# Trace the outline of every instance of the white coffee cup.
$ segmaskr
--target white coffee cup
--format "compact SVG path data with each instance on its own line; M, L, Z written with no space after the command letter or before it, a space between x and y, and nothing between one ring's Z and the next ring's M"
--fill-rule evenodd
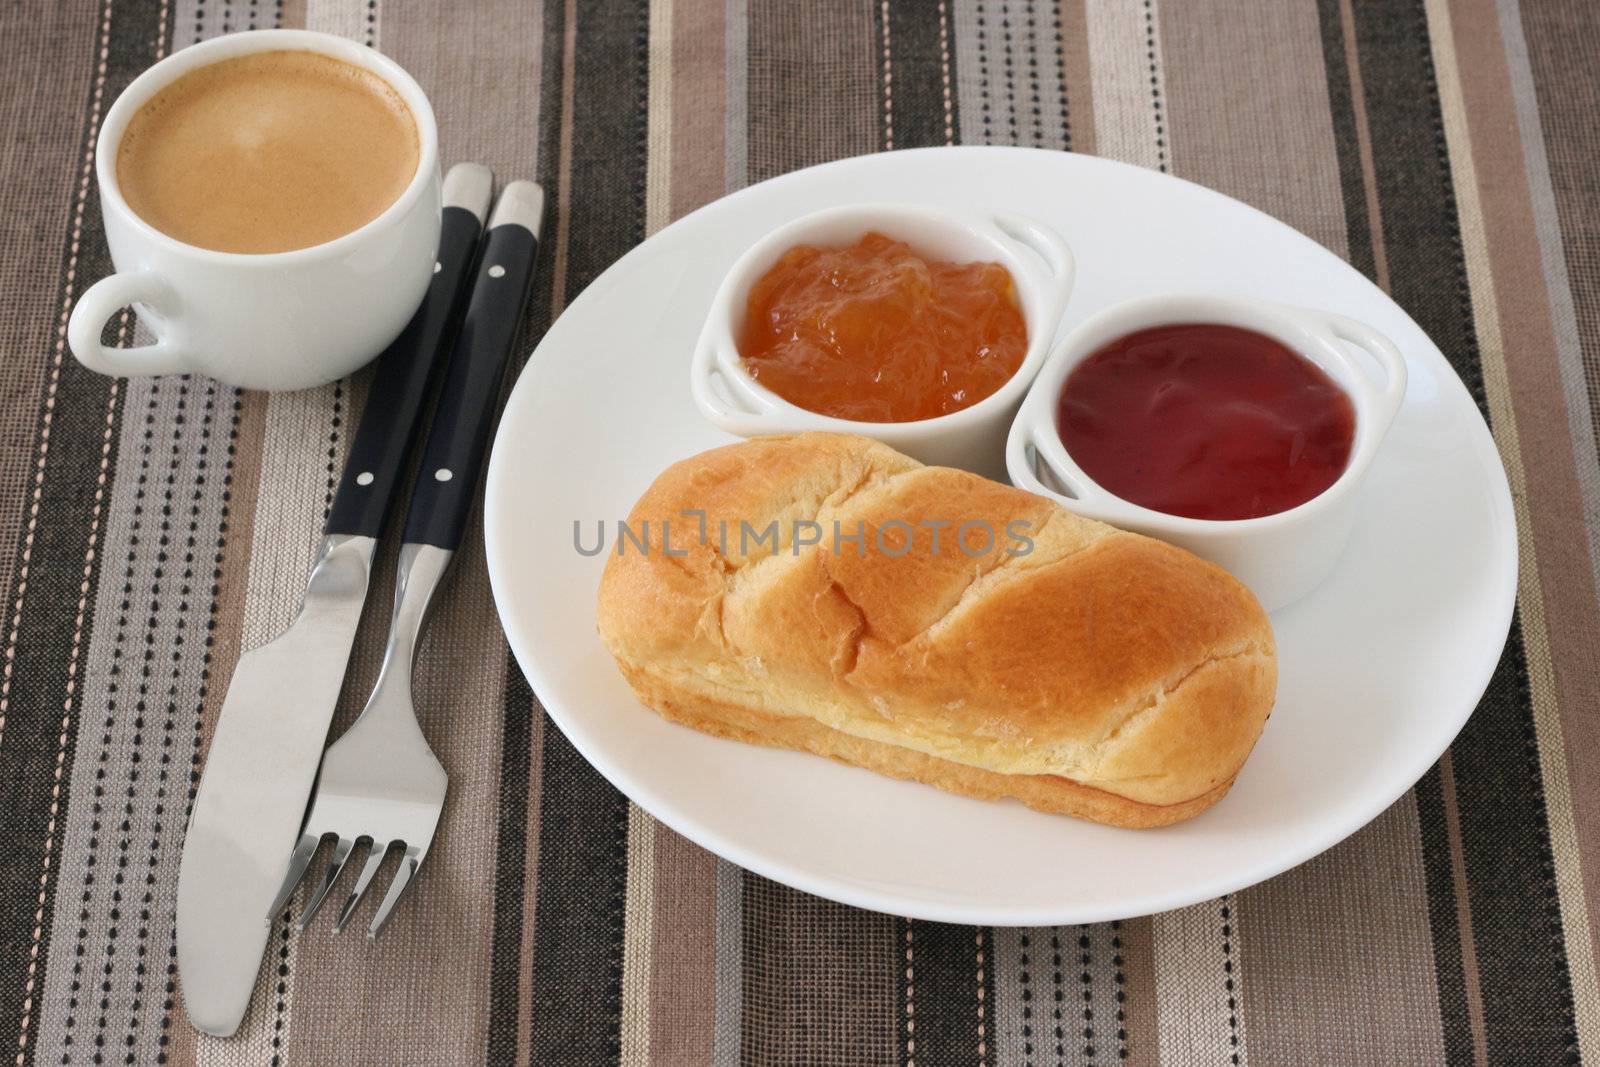
M421 88L400 66L381 54L340 37L305 30L263 30L222 36L179 51L141 74L110 108L98 139L96 166L106 234L116 273L94 284L80 297L70 319L68 337L74 355L88 368L112 376L200 373L245 389L284 390L312 387L343 377L374 358L399 334L424 297L433 270L441 226L441 180L435 117ZM190 246L155 229L130 209L117 183L118 146L131 119L157 92L190 70L239 55L276 50L316 51L353 64L379 76L399 93L416 121L420 147L417 172L396 201L374 220L329 242L270 255L227 253ZM155 343L126 350L101 344L102 327L120 308L130 305L155 337Z

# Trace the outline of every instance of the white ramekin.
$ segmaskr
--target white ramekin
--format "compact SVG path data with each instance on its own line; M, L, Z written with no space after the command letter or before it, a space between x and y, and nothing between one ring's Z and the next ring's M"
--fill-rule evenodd
M691 364L691 391L702 414L721 429L744 437L820 430L871 436L925 463L963 468L994 477L1003 476L1005 433L1031 381L1043 365L1072 288L1075 262L1066 244L1056 233L1032 220L1005 214L987 215L926 205L866 203L826 209L794 220L760 239L733 264L714 298ZM1002 263L1012 274L1030 340L1027 352L1017 372L997 392L966 409L932 419L902 423L869 423L825 416L791 404L754 380L744 369L736 343L751 286L790 248L800 244L839 246L853 242L872 230L906 242L921 254L949 261L992 261Z
M1345 546L1355 518L1357 490L1402 402L1407 380L1404 357L1391 341L1366 325L1335 313L1208 294L1169 294L1133 299L1108 308L1083 321L1056 347L1035 380L1012 427L1007 445L1007 466L1014 485L1053 498L1076 513L1165 540L1217 562L1246 584L1269 611L1287 606L1310 592L1327 577ZM1148 509L1115 496L1088 477L1064 447L1057 426L1058 402L1068 377L1081 361L1105 345L1140 329L1187 323L1223 324L1253 330L1278 340L1327 372L1350 396L1355 412L1355 432L1350 459L1342 475L1322 494L1290 510L1258 518L1220 521L1186 518Z

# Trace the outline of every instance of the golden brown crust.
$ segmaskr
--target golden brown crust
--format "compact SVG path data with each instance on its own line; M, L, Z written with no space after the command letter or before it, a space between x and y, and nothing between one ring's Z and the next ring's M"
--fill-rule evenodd
M1248 755L1271 708L1277 672L1270 625L1255 599L1224 571L1176 548L1073 515L1048 500L955 470L923 467L876 442L844 434L757 439L705 453L670 467L640 499L628 521L635 532L650 526L652 552L619 542L602 580L597 614L601 635L641 698L663 713L707 730L804 749L972 795L1017 797L1030 805L1121 825L1157 825L1193 814L1220 797ZM823 544L794 548L795 521L818 523ZM758 531L777 521L779 544L740 536L741 519ZM834 546L835 523L841 533L864 532L864 543ZM965 552L953 544L961 522L983 523L969 529ZM1021 529L1032 541L1027 553L1007 531ZM660 551L663 519L674 554ZM982 553L985 527L996 535Z
M718 701L695 698L686 703L661 688L647 676L624 669L624 673L641 699L665 718L726 739L811 753L899 779L914 781L958 794L985 800L1014 799L1037 811L1071 816L1127 828L1153 828L1177 823L1200 813L1221 799L1233 783L1232 777L1194 799L1171 805L1143 804L1057 776L1001 774L934 757L910 749L847 735L808 718L775 716Z

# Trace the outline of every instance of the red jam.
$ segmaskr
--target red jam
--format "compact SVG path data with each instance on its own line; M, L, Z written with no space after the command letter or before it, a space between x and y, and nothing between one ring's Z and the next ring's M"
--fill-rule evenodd
M999 263L953 263L924 258L902 242L870 232L851 246L831 249L802 245L789 249L752 287L737 344L746 369L762 384L795 405L828 416L867 422L907 422L933 418L969 407L990 396L1015 374L1028 350L1027 332L1010 273Z
M1289 510L1320 495L1340 477L1350 457L1356 420L1350 399L1323 370L1274 339L1246 329L1212 324L1181 324L1141 330L1106 345L1085 359L1069 376L1058 404L1058 429L1065 447L1084 472L1104 489L1128 501L1166 514L1209 520L1248 519Z

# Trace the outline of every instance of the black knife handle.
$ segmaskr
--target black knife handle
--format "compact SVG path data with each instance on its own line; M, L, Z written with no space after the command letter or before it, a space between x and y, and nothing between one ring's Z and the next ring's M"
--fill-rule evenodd
M384 351L374 372L368 397L327 521L325 533L379 537L400 479L434 371L447 357L450 330L458 315L481 225L479 217L464 207L446 207L443 212L438 266L422 303L399 337Z
M467 311L448 367L414 487L404 533L405 543L429 544L451 551L459 546L471 508L504 373L524 312L536 261L538 223L500 222L502 210L498 206L479 258ZM515 183L502 193L502 206L516 186L530 183Z

